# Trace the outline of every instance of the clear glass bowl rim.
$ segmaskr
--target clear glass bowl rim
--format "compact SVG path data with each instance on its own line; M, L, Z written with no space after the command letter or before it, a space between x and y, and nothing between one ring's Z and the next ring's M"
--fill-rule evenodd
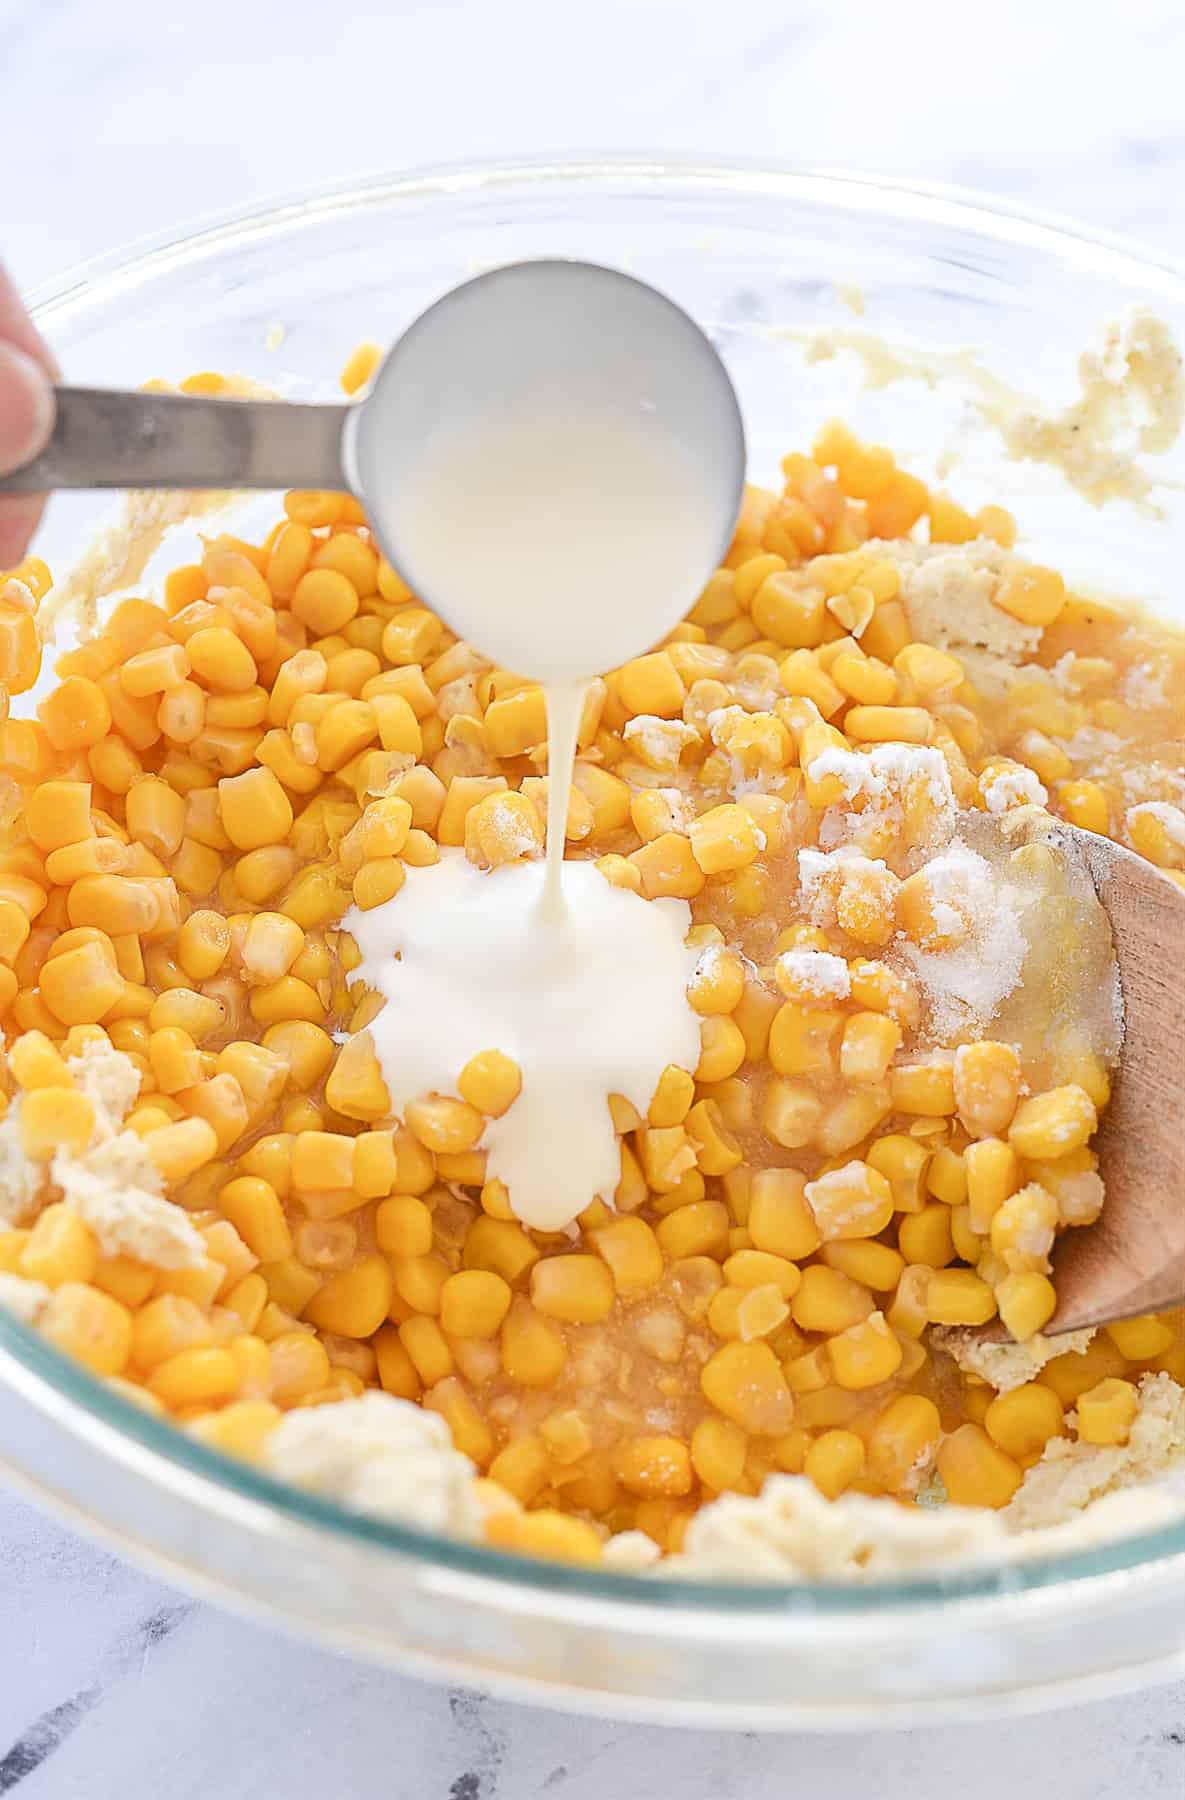
M915 184L851 172L670 156L596 155L571 159L521 158L490 164L441 165L323 185L243 211L231 209L87 260L40 285L32 295L34 318L50 334L77 313L111 304L122 291L189 263L267 239L273 232L340 213L467 192L570 186L579 190L654 186L675 191L699 188L826 206L838 215L863 212L932 225L1055 256L1068 266L1087 267L1185 305L1185 262L1153 252L1116 234L1087 230L1070 221L947 185ZM353 1512L206 1447L127 1401L17 1321L0 1312L0 1356L19 1363L26 1392L30 1378L85 1415L79 1427L102 1439L129 1439L168 1466L173 1479L189 1474L215 1499L219 1490L307 1527L490 1582L638 1607L718 1614L881 1612L955 1600L983 1600L1141 1569L1160 1561L1185 1562L1185 1520L1076 1554L903 1581L746 1583L648 1578L602 1572L512 1555Z

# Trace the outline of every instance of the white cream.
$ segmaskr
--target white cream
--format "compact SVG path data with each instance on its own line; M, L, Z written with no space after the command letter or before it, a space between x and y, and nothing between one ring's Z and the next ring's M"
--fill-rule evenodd
M488 1175L504 1181L515 1213L534 1229L562 1230L598 1195L611 1200L620 1177L619 1152L606 1096L620 1093L644 1113L663 1069L671 1062L693 1070L699 1057L699 1027L684 993L699 953L683 943L691 918L686 901L648 900L610 884L590 861L563 864L563 911L544 909L546 870L537 860L481 872L459 851L445 851L436 866L409 869L405 886L393 900L368 912L351 911L344 921L363 957L354 977L385 996L388 1003L370 1027L395 1112L426 1092L454 1093L461 1068L477 1052L499 1048L522 1068L523 1091L504 1117L489 1122L484 1137Z
M488 1174L505 1182L514 1212L534 1228L566 1228L595 1196L613 1197L621 1167L607 1096L621 1093L644 1113L665 1066L697 1067L700 1028L684 992L697 958L684 945L691 914L685 902L646 899L611 885L589 862L564 862L565 825L582 699L592 677L657 644L685 613L731 537L744 450L730 386L693 326L651 291L612 275L558 265L541 276L526 266L496 272L485 286L460 289L411 328L359 419L359 460L379 470L378 515L402 572L459 634L506 667L544 683L548 722L547 858L478 871L459 852L416 870L390 903L346 918L364 959L356 976L389 1000L370 1028L395 1112L425 1093L455 1094L460 1070L475 1053L496 1048L517 1060L524 1080L519 1099L484 1132ZM656 734L677 738L685 729L655 719Z

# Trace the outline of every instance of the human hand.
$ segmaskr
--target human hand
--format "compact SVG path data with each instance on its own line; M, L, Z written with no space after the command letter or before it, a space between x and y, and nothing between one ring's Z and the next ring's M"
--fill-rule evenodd
M0 475L13 470L37 455L48 441L53 425L55 405L52 383L58 372L54 359L34 327L9 277L0 265ZM16 564L23 557L44 508L44 496L19 494L0 498L0 573Z

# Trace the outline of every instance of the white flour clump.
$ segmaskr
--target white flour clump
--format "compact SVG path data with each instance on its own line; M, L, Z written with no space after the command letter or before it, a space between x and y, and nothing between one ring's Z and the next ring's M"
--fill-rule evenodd
M50 1300L52 1291L42 1283L8 1273L0 1273L0 1307L9 1311L23 1324L34 1326Z
M904 1507L891 1500L850 1493L829 1501L806 1476L769 1476L757 1496L725 1495L703 1507L688 1526L681 1555L664 1559L659 1572L744 1579L859 1580L896 1573L926 1571L938 1564L981 1561L1003 1552L1008 1536L992 1512L953 1506L931 1509Z
M1037 1333L1023 1343L1004 1342L998 1343L983 1342L976 1331L960 1327L933 1327L930 1336L931 1345L951 1356L960 1369L980 1377L999 1393L1005 1393L1033 1379L1047 1363L1064 1354L1082 1354L1096 1335L1093 1327L1052 1337Z
M860 841L862 833L871 829L877 833L886 824L896 829L904 823L907 800L920 792L932 810L928 847L948 842L955 824L956 805L947 763L939 749L888 742L863 752L831 746L814 757L804 772L814 782L832 776L838 779L850 806L835 804L825 809L819 824L819 843L825 851Z
M993 770L981 776L979 785L988 813L997 816L1013 808L1026 805L1043 807L1048 799L1048 793L1033 770L1019 766Z
M26 1157L20 1143L20 1098L15 1099L0 1127L0 1220L17 1226L36 1216L56 1186L64 1202L91 1228L105 1256L128 1255L161 1268L196 1266L206 1261L206 1243L183 1209L164 1197L161 1177L144 1143L134 1132L122 1130L123 1119L139 1092L140 1076L131 1059L104 1040L93 1040L66 1063L76 1086L92 1103L96 1122L90 1143L75 1154L57 1153L48 1167Z
M1139 1406L1125 1445L1100 1446L1065 1437L1054 1437L1046 1445L1039 1462L1026 1472L1024 1481L1003 1512L1004 1523L1012 1530L1027 1531L1053 1526L1117 1489L1152 1482L1168 1473L1185 1455L1185 1390L1165 1373L1145 1376L1139 1383ZM1068 1424L1076 1424L1074 1415L1068 1415Z
M832 953L809 948L797 948L781 953L777 959L776 966L781 969L794 988L801 992L822 999L844 999L849 997L851 989L850 971L847 962L841 957Z
M927 998L930 1035L943 1044L985 1028L1020 980L1027 947L1010 884L998 881L987 860L957 838L945 852L924 865L927 881L934 898L933 911L938 925L966 931L962 941L947 949L928 949L899 935L895 942L896 952L915 975Z
M44 1182L44 1169L27 1158L22 1147L19 1120L20 1098L14 1100L5 1116L0 1122L0 1223L14 1227L22 1227L38 1211Z
M892 558L898 567L902 598L914 638L947 650L961 658L970 650L979 649L1014 665L1030 658L1040 645L1041 628L1022 623L994 603L1003 577L1024 567L1024 560L986 538L960 546L916 544L882 540L865 546L868 552Z
M481 1514L474 1493L475 1470L469 1459L454 1449L447 1424L439 1414L386 1393L372 1391L348 1400L288 1412L264 1442L261 1464L270 1473L358 1510L428 1530L472 1538L478 1534Z

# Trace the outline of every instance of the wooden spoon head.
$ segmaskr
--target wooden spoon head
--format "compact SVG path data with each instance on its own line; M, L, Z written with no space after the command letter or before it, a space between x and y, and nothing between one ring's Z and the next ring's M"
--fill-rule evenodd
M1106 1190L1103 1213L1094 1225L1062 1233L1053 1255L1058 1308L1047 1330L1061 1332L1164 1309L1185 1302L1185 891L1145 859L1105 839L1069 826L1057 826L1050 841L1085 863L1111 924L1123 995L1125 1026L1120 1066L1095 1145Z

